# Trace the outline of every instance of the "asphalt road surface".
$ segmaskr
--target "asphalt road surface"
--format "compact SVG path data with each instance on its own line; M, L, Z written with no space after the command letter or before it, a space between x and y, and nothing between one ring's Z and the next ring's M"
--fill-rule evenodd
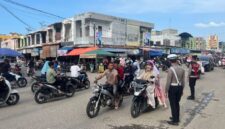
M31 82L29 81L28 87L22 89L18 89L20 94L20 100L18 104L14 106L0 106L0 129L168 129L179 128L198 129L223 129L225 124L223 121L225 117L224 105L225 97L225 71L220 68L216 68L213 72L206 73L197 83L196 90L196 101L190 101L186 99L189 94L189 87L187 82L181 102L181 122L178 127L166 125L166 121L170 116L170 108L166 109L162 107L157 108L155 111L148 112L141 114L137 119L133 119L130 114L130 109L132 96L125 97L122 107L117 110L113 110L107 107L105 108L101 108L98 117L91 119L86 116L86 106L92 94L92 88L86 90L82 90L75 93L74 97L70 98L65 98L43 104L37 104L34 100L34 94L31 92L30 87ZM161 72L161 82L164 87L166 76L166 72ZM94 78L95 78L96 74L88 74L92 83ZM215 121L218 117L220 119Z

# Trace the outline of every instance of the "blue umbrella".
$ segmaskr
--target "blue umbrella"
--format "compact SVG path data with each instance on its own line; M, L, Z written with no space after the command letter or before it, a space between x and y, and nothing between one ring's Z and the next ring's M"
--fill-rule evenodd
M14 50L7 48L0 48L0 56L6 56L13 57L22 56L22 54Z

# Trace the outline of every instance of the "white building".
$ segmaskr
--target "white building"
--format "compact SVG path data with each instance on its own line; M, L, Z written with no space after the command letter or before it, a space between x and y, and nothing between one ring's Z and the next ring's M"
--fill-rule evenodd
M178 34L178 31L173 29L164 29L166 30L158 31L153 31L152 33L151 40L152 40L154 45L157 46L173 46L180 47L181 45L181 39Z

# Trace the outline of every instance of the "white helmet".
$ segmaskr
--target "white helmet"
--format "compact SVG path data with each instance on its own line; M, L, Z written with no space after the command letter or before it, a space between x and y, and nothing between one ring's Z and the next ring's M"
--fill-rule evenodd
M171 60L176 59L179 57L175 54L171 54L166 57Z

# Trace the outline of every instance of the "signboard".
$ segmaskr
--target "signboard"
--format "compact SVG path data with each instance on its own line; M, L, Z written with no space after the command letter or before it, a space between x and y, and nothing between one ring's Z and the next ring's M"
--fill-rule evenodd
M80 55L80 58L97 58L97 55L95 54L84 54Z
M170 51L171 54L189 54L190 52L190 50L189 49L181 48L171 48Z

